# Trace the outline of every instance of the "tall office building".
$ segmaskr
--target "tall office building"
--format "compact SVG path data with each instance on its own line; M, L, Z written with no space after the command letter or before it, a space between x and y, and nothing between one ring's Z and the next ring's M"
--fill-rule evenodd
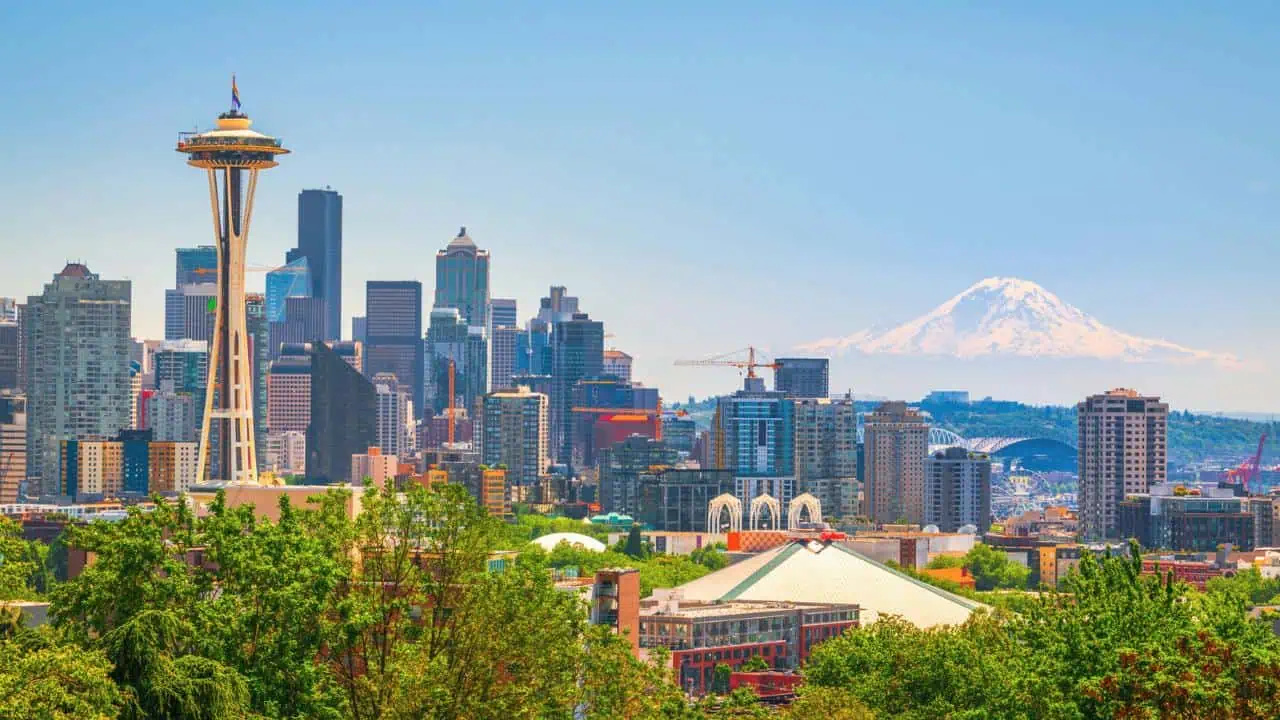
M632 356L624 352L614 349L608 349L603 352L603 375L615 377L628 382L632 379Z
M864 426L865 475L862 479L865 496L865 513L875 523L893 523L905 518L907 522L919 524L923 521L924 465L928 449L928 424L919 413L902 402L885 402L865 418Z
M949 447L926 458L922 524L935 525L943 532L952 533L967 525L973 525L978 536L985 534L991 523L991 494L990 489L991 461L986 455L972 452L960 447Z
M1103 394L1091 396L1077 405L1078 427L1079 516L1080 530L1084 539L1093 540L1115 537L1118 523L1117 508L1126 495L1148 492L1152 485L1165 482L1167 463L1167 428L1168 406L1157 397L1143 396L1130 389L1115 389Z
M516 336L515 363L514 375L550 375L552 370L551 355L550 324L533 318L529 323L528 329L518 331Z
M10 390L0 390L0 505L17 502L26 480L27 462L27 420L25 396Z
M324 300L314 297L297 296L284 298L283 320L278 322L267 322L268 358L273 361L278 356L282 345L312 342L326 335L325 320L326 305Z
M366 328L365 373L369 378L381 373L394 373L401 387L409 391L415 408L420 411L424 404L424 386L423 309L422 284L417 281L368 281L366 287Z
M0 389L16 389L20 386L19 379L19 327L16 321L0 320Z
M283 322L285 318L285 299L293 297L311 297L313 284L308 260L305 256L297 258L278 268L267 273L265 280L266 317L269 322Z
M217 297L217 284L210 282L189 284L165 291L165 340L191 339L211 342L214 328Z
M37 479L42 493L57 492L61 441L90 435L111 436L130 425L131 282L103 280L83 265L71 263L55 276L40 296L29 296L24 315L24 342L28 419L28 476Z
M305 432L310 423L311 393L311 359L308 351L309 345L292 343L285 346L280 357L271 363L268 376L267 393L268 400L267 423L267 433L274 435L287 432Z
M204 416L208 361L206 342L193 340L165 341L158 346L153 357L156 393L149 398L146 413L149 428L153 430L154 440L163 441L195 442L199 440L200 427ZM185 426L174 425L185 422Z
M829 360L825 358L778 358L775 379L775 390L796 398L829 398Z
M502 464L507 466L507 482L511 485L525 487L537 487L541 478L547 471L550 464L549 445L549 400L545 394L531 392L526 386L511 390L495 391L484 396L481 420L480 446L483 463L493 466Z
M795 472L797 493L808 492L819 499L825 516L834 518L855 515L857 500L857 411L852 398L834 399L824 397L798 399L794 401L795 423Z
M416 449L416 427L414 406L408 391L401 386L396 376L391 373L379 373L372 378L375 388L377 405L376 444L384 455L395 456L403 460L411 459Z
M175 248L176 259L175 266L175 288L180 288L185 285L210 283L214 282L217 270L217 250L213 245L188 248Z
M374 386L339 353L324 343L309 345L311 368L311 406L306 441L307 454L306 475L309 482L322 483L339 483L344 481L350 472L352 456L375 446L377 430L377 401Z
M744 389L719 399L712 424L715 452L714 468L732 470L735 480L735 494L747 508L752 499L764 494L775 497L785 509L795 494L795 404L781 393L762 390L757 378L747 378ZM781 528L782 518L771 518L773 528Z
M495 391L513 388L512 379L516 371L516 354L517 338L520 332L519 328L512 326L499 326L495 325L491 337L491 349L492 353L490 389ZM4 331L0 326L0 334Z
M574 386L581 379L601 376L603 366L603 342L604 330L602 322L592 321L586 313L575 313L570 319L557 322L552 333L552 386L551 427L554 455L557 462L569 464L572 460L573 439L572 407L572 394Z
M351 320L351 341L366 344L367 340L367 318L364 316L354 316Z
M538 312L536 319L548 325L573 319L574 315L579 314L579 299L575 296L568 296L566 286L550 286L548 296L541 298Z
M251 371L253 410L253 423L255 439L266 437L267 393L267 378L271 358L269 340L270 336L269 325L266 315L266 299L263 293L245 293L246 315L246 331L250 343ZM266 461L266 447L255 442L256 464L262 467Z
M484 327L467 325L459 310L455 308L436 308L431 311L430 321L425 344L425 363L427 375L426 401L431 414L439 413L449 406L449 362L454 362L454 379L453 383L455 398L458 407L473 409L477 400L485 394L488 377L487 352L488 345Z
M298 196L298 247L287 252L286 261L292 263L305 256L311 274L312 296L323 300L323 340L341 340L342 294L342 196L328 187L324 189L303 189Z
M490 303L490 320L493 327L519 327L517 305L517 300L509 298L493 298Z
M446 248L438 252L436 258L436 281L433 308L456 308L468 326L489 328L489 304L490 300L489 279L490 257L488 251L478 249L463 227Z

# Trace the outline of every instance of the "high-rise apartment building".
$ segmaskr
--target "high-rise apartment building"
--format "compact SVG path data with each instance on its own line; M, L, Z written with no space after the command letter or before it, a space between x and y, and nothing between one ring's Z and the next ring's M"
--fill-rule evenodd
M58 489L61 442L87 436L112 436L130 425L131 282L103 280L82 264L70 263L47 284L42 295L29 297L24 314L24 350L26 361L28 477L38 479L40 491L53 495Z
M795 472L797 493L809 492L820 500L824 516L834 518L855 515L857 496L857 411L852 398L834 399L819 397L794 400L795 428Z
M304 255L266 274L265 284L266 317L269 322L285 322L285 299L292 297L313 297L313 284L308 260Z
M194 340L166 340L158 346L153 357L156 394L148 400L147 416L148 427L153 429L155 441L198 441L204 414L208 363L207 342ZM185 419L189 424L184 427L172 425ZM152 425L153 420L160 425Z
M420 412L424 404L424 368L422 283L415 281L369 281L366 286L366 326L365 373L369 378L381 373L390 373L395 375L401 387L408 391L416 409Z
M601 376L603 368L603 345L604 327L602 322L591 320L586 313L576 313L569 319L557 322L552 333L552 384L551 429L554 455L557 462L571 464L573 444L572 401L573 388L580 379Z
M438 252L436 258L436 281L433 308L456 308L468 326L489 328L489 306L490 298L489 277L490 257L488 251L479 249L463 227L444 249Z
M991 523L991 494L990 490L991 460L984 454L971 452L962 447L951 447L934 453L925 460L925 480L923 498L923 525L937 525L941 532L952 533L967 525L973 526L979 536L985 534Z
M794 403L780 393L755 390L740 390L733 395L720 397L712 424L712 430L716 452L714 467L728 469L734 472L735 476L795 476L795 428Z
M379 373L373 377L377 402L377 435L376 444L384 454L406 459L412 458L416 447L416 426L414 406L408 391L400 385L397 377L391 373Z
M615 377L630 382L632 375L632 356L624 352L614 349L606 349L603 354L603 375Z
M775 375L775 390L796 398L825 398L830 396L829 387L829 360L825 358L778 358L776 362L778 366Z
M490 302L490 321L493 327L519 327L518 317L517 300L509 298L492 298Z
M188 248L175 248L176 259L175 266L175 288L180 288L185 285L213 283L216 279L217 265L217 250L213 245Z
M267 394L268 400L267 425L268 433L273 434L293 431L305 433L310 423L311 413L311 369L310 356L304 351L296 352L306 345L289 344L285 346L287 354L272 362L268 376Z
M865 475L862 479L865 496L865 513L875 523L893 523L905 518L909 522L919 524L923 521L924 464L928 449L928 426L922 415L902 402L885 402L865 418L864 426Z
M161 390L153 392L147 399L144 412L145 428L153 433L153 437L156 441L171 442L197 442L199 438L199 423L202 415L203 407L197 405L196 397L190 393L179 393Z
M286 259L290 264L305 256L311 274L312 296L323 300L323 340L341 340L342 291L342 197L338 192L326 188L302 190L298 197L298 247L289 251Z
M1130 389L1115 389L1103 394L1091 396L1077 405L1078 429L1079 519L1081 535L1088 540L1116 537L1118 523L1117 508L1126 495L1146 493L1153 484L1166 482L1168 405L1157 397L1143 396Z
M333 349L323 343L309 345L311 360L311 395L310 422L307 429L307 463L306 475L309 482L322 483L338 483L344 481L350 473L352 456L375 445L377 404L374 386L343 357Z
M27 428L26 399L23 395L11 390L0 390L0 504L16 503L26 482L27 460Z
M549 400L545 394L533 392L526 387L519 387L513 390L495 391L484 396L481 420L480 451L484 463L493 466L501 464L507 467L507 481L511 486L536 487L550 465Z

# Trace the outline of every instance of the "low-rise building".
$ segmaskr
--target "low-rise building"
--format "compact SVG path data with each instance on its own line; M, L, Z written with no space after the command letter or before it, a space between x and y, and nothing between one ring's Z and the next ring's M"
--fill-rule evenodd
M671 661L682 688L694 694L704 694L711 683L715 667L720 664L735 668L757 656L774 669L794 669L803 663L817 644L859 624L859 607L847 604L760 601L686 602L678 590L659 590L650 598L642 601L639 616L639 644L641 648L664 647L671 651Z
M1213 551L1226 542L1245 550L1255 547L1255 518L1248 498L1235 496L1233 489L1211 486L1190 487L1170 483L1152 485L1148 493L1129 494L1117 507L1117 522L1121 537L1134 538L1145 548L1200 552Z

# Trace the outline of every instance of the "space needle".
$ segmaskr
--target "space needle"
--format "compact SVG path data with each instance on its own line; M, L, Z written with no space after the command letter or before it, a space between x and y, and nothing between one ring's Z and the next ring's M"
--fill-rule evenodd
M220 471L213 481L237 484L256 484L258 480L255 455L252 391L252 355L246 325L245 282L245 253L259 171L277 166L276 156L289 153L280 140L251 129L251 119L241 111L240 99L233 75L231 109L218 116L215 130L180 134L176 150L188 156L187 164L207 171L217 258L217 289L214 327L208 363L204 418L201 429L197 479L202 482L210 465L211 427L219 447Z

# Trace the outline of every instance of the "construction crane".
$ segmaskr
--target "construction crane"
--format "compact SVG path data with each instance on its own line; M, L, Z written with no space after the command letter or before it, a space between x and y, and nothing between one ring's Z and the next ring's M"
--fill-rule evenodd
M776 371L781 367L780 363L766 358L767 361L756 361L758 351L753 345L746 348L729 353L698 360L677 360L674 364L678 366L695 366L699 367L714 366L727 366L746 370L747 386L753 385L752 380L757 379L756 368L768 368ZM742 353L746 353L746 360L741 359ZM761 357L765 358L764 353L760 353ZM764 382L760 382L761 388Z
M1257 491L1261 493L1261 478L1260 465L1262 456L1267 438L1267 434L1263 433L1260 437L1256 453L1238 466L1227 470L1224 474L1226 481L1233 484L1238 484L1248 493L1253 492L1253 484L1256 479L1258 483Z

